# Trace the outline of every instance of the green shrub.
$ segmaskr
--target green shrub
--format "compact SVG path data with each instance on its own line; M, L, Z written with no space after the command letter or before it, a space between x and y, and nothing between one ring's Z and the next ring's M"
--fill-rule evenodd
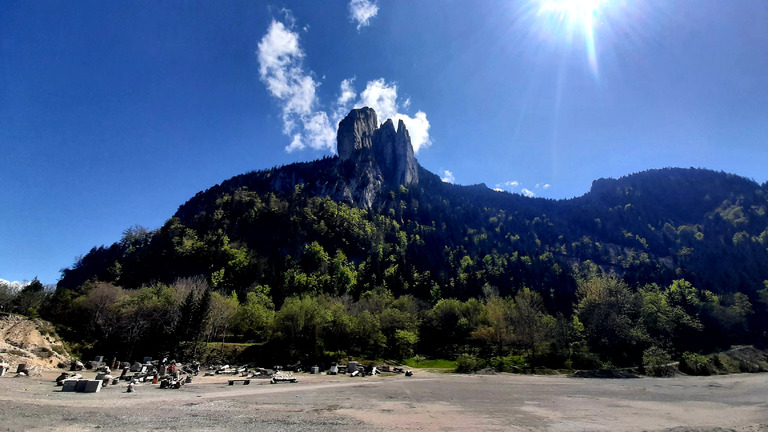
M672 361L671 356L663 349L657 346L653 346L643 351L643 368L646 374L656 376L668 375L671 373L670 369L667 365Z
M39 333L43 336L55 336L56 334L55 327L52 325L43 325L39 327L38 328Z
M471 373L475 372L481 368L481 364L480 360L476 356L469 354L461 354L457 360L457 366L456 371L462 373Z
M710 357L695 353L687 352L682 355L682 358L679 365L680 371L689 375L708 376L717 373L717 369L715 366L713 361Z
M495 357L490 360L490 366L495 370L499 372L519 372L528 366L524 356L518 355L510 355L502 357Z
M38 347L33 350L34 354L41 358L49 358L53 356L53 352L52 350L45 347Z

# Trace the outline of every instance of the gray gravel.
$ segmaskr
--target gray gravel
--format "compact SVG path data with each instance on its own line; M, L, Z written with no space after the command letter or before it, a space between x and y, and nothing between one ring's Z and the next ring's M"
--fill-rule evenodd
M579 379L562 376L526 376L503 374L490 376L439 374L417 371L412 379L401 376L354 378L339 376L298 375L300 383L271 385L264 381L256 381L249 385L227 386L224 377L203 378L178 390L162 390L150 384L139 385L134 393L125 393L125 385L110 386L95 394L62 393L54 384L55 372L41 378L0 378L0 430L113 431L194 430L205 431L248 430L283 431L476 430L551 431L636 430L682 432L719 431L755 432L768 430L768 374L751 374L708 377L643 378L631 379Z

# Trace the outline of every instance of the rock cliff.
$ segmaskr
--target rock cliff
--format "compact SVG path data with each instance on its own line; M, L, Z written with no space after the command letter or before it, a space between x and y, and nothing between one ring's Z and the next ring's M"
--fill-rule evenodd
M339 163L343 171L347 172L348 188L342 192L343 198L366 208L371 208L384 186L395 189L401 186L411 186L418 183L418 166L408 132L403 121L401 119L396 130L391 118L379 127L376 113L373 109L367 107L353 110L340 122L337 135L337 152L339 156Z

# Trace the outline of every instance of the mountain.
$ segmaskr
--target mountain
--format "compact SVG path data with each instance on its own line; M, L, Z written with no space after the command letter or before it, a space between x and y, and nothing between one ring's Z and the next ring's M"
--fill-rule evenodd
M96 279L131 289L155 281L169 283L181 277L203 275L215 288L243 294L255 285L268 285L277 304L290 295L306 292L356 295L377 287L386 287L396 295L411 294L426 301L452 297L465 299L493 292L507 296L527 286L542 294L549 310L569 311L573 306L577 274L592 263L636 286L649 283L667 284L676 279L686 279L699 289L725 294L739 292L755 299L768 277L768 187L732 174L699 169L674 168L651 170L616 179L597 179L585 195L564 201L533 198L492 190L484 185L463 186L446 183L417 163L404 122L380 124L371 108L354 109L338 126L337 156L238 175L192 197L158 230L135 227L126 230L122 239L111 246L95 247L71 268L63 270L58 288L76 290L86 281Z

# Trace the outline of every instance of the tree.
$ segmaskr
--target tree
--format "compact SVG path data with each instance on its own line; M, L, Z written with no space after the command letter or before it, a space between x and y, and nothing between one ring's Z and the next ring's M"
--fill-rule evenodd
M224 295L218 292L212 292L210 300L210 305L209 318L206 331L207 341L215 340L221 337L223 343L228 330L234 323L234 319L238 311L239 303L236 295L233 291L230 295Z
M386 348L386 336L381 332L380 322L377 316L366 309L356 316L356 322L354 328L354 337L356 344L360 349L361 353L376 359Z
M662 289L654 284L645 286L639 291L642 301L640 325L644 328L650 339L650 343L663 350L670 350L676 347L680 352L695 349L692 345L694 333L700 331L702 327L699 317L699 307L695 289L684 281L675 281L668 289Z
M0 311L5 312L10 310L12 306L12 302L17 293L10 284L3 281L0 281Z
M249 339L261 341L265 341L269 339L272 333L275 317L274 305L269 295L270 291L269 287L258 285L250 290L246 295L246 300L240 307L236 316L237 330L241 332Z
M32 317L37 317L41 306L46 298L45 286L35 277L31 282L26 285L16 294L11 303L13 311Z
M641 302L639 297L633 293L628 285L614 274L593 273L583 277L578 280L576 313L580 321L584 324L586 340L591 351L600 355L603 359L622 364L632 363L640 360L640 343L647 338L642 328L638 325Z
M92 336L97 339L109 339L116 328L118 321L118 315L115 307L124 295L122 288L103 282L96 282L85 296L81 304L85 311L88 317L85 321L88 326L88 330Z
M536 346L544 341L550 333L554 325L554 318L546 313L541 295L527 288L524 288L515 295L514 300L511 317L514 339L522 346L530 351L531 363L535 362L536 352Z
M475 330L471 334L473 338L483 341L495 351L496 355L503 355L504 348L513 341L513 332L511 320L513 305L510 299L505 299L495 296L486 299L484 311L481 318L482 324Z
M287 298L278 312L275 319L277 329L285 340L285 344L290 348L290 356L294 357L301 354L306 355L313 355L324 348L320 338L321 332L329 318L329 311L320 306L318 297L304 295L302 296L295 296Z
M393 351L397 353L399 360L412 357L414 354L414 348L418 342L418 335L412 331L402 330L395 330L392 342Z

